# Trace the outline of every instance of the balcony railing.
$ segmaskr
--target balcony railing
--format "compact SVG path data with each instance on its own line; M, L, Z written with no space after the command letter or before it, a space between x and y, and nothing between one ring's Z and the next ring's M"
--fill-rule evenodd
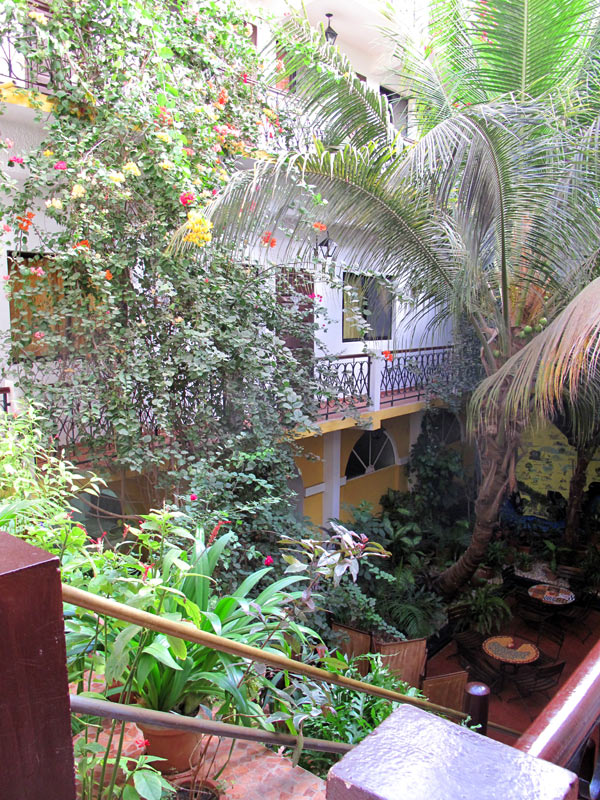
M52 75L49 64L42 64L30 65L18 50L16 44L21 37L25 35L24 31L12 31L3 35L0 41L0 83L9 81L18 88L34 90L44 94L51 94ZM45 3L36 0L29 3L32 10L46 15L50 14L49 6Z
M450 360L453 346L432 347L391 351L391 357L383 361L381 356L365 354L342 356L333 361L322 360L317 367L317 377L323 389L323 394L318 398L318 417L325 420L352 410L372 411L409 401L420 400L429 392L435 395L435 388L440 385L447 386L450 380Z

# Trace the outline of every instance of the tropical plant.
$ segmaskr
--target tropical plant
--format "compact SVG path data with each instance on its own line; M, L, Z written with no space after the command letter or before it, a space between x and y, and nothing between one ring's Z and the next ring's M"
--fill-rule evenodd
M321 703L315 702L303 708L308 714L303 726L303 735L334 741L357 744L371 732L398 707L400 703L392 702L364 693L358 693L344 687L330 686L327 697L323 696ZM325 660L325 667L333 673L368 682L373 685L391 689L411 697L422 697L420 690L410 686L401 680L383 665L381 656L377 654L368 654L348 660L342 654L338 654ZM331 754L312 752L304 752L299 763L324 778L330 766L339 759ZM358 668L368 664L368 671L364 678Z
M457 605L465 609L465 613L460 617L459 625L463 628L467 627L473 628L481 633L491 633L498 629L511 618L512 612L504 600L497 592L497 587L486 584L460 596Z
M438 579L438 590L450 595L474 573L492 536L502 500L513 482L520 435L533 408L545 416L561 407L563 390L576 394L578 386L593 374L598 354L598 281L594 281L600 226L595 138L598 128L597 62L599 2L592 0L563 3L499 1L492 6L471 0L434 0L426 40L416 41L405 35L404 18L389 33L397 48L397 81L415 101L421 138L406 147L391 128L386 100L360 82L348 61L318 35L293 19L276 36L286 44L286 69L297 72L298 100L317 118L323 134L314 152L260 165L254 174L239 173L211 211L215 236L250 243L285 214L289 240L279 259L310 259L306 227L317 212L333 234L342 229L347 257L385 275L397 277L416 296L416 312L438 324L450 316L470 326L479 340L483 368L490 377L476 394L471 410L471 427L476 431L482 477L475 507L475 525L468 550ZM239 209L251 201L254 210L240 221ZM305 209L290 222L289 208Z

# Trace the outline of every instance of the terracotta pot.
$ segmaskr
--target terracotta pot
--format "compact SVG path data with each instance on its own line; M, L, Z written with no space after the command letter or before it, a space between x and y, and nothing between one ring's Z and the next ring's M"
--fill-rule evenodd
M194 779L193 769L188 771L169 779L169 782L178 790L174 800L218 800L220 793L216 785L212 780L204 779L197 783Z
M139 724L147 741L146 753L166 760L153 762L153 766L164 774L181 773L196 765L201 756L202 749L200 745L203 735L187 731L174 730L156 726Z

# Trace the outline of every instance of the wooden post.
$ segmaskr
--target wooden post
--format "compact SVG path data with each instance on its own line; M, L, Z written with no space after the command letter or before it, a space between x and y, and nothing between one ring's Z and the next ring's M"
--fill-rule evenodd
M478 682L469 682L465 687L465 699L464 710L471 719L471 724L475 725L479 725L478 732L485 736L487 733L490 690L486 684Z
M378 727L331 768L328 774L326 794L328 800L463 800L577 800L577 776L567 770L523 753L518 750L419 709L405 705L395 711Z
M0 797L5 800L48 800L52 797L64 800L75 800L75 789L61 586L57 558L5 533L0 533L0 639L2 656L0 660Z

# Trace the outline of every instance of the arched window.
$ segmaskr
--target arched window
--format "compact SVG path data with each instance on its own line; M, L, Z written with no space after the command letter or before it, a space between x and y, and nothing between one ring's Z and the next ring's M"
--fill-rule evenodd
M346 478L350 479L369 474L375 471L395 464L395 455L392 442L383 428L375 431L369 431L363 434L354 446L347 462L345 474Z

